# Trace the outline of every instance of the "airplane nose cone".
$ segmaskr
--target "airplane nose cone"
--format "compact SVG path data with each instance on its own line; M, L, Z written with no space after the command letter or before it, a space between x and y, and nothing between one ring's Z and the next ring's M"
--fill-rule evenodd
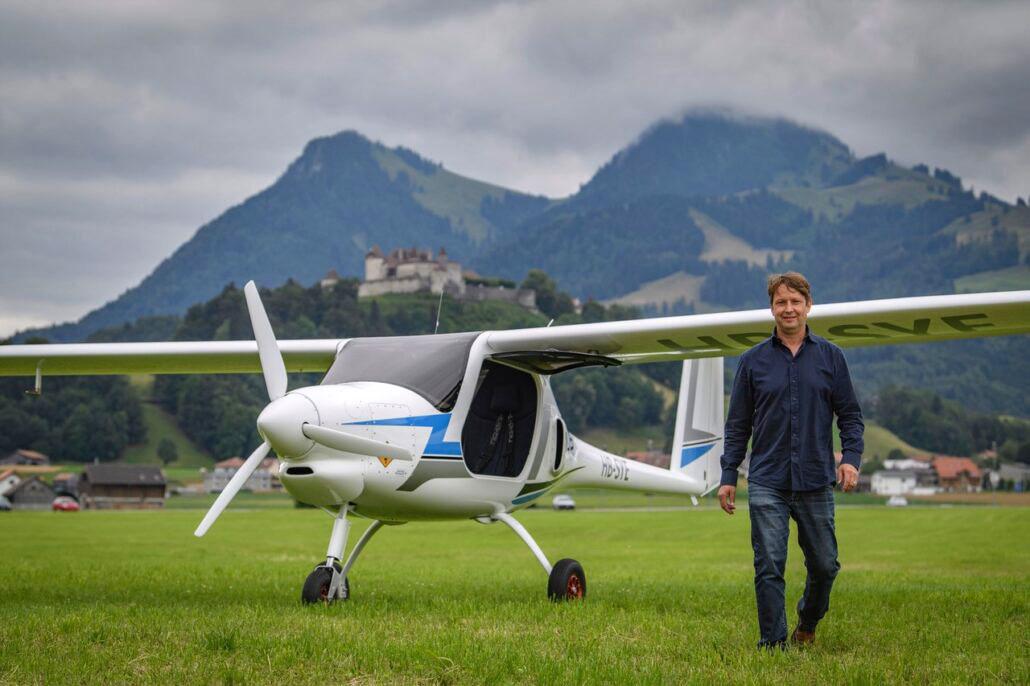
M315 406L309 399L301 395L291 393L277 399L266 406L257 419L258 430L261 435L281 457L297 458L308 452L314 444L301 430L304 423L319 425L319 418Z

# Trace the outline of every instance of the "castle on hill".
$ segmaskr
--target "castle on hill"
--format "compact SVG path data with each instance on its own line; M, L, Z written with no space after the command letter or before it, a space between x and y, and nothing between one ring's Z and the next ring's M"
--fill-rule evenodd
M460 263L450 259L443 247L434 255L432 251L415 248L399 248L385 256L378 246L374 246L365 256L365 277L359 287L358 298L397 293L414 293L427 292L435 294L445 293L455 299L476 301L497 300L514 303L536 311L535 291L531 289L522 289L509 282L492 279L484 279L472 272L462 270ZM320 282L325 289L331 287L340 279L334 269Z

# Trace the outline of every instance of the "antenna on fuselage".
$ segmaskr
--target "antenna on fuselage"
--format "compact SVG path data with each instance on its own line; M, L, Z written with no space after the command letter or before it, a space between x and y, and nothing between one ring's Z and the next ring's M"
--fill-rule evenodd
M435 335L438 331L440 322L440 318L442 310L442 302L444 293L443 288L440 293L440 296L438 304L438 308L436 317L436 321L434 331Z

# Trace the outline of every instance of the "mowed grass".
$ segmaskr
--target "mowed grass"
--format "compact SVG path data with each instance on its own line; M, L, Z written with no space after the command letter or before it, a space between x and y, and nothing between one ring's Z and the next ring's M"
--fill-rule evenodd
M516 536L501 524L484 526L470 522L416 523L383 529L370 544L351 575L353 600L328 607L299 604L300 584L326 548L331 519L311 509L230 509L203 540L192 537L200 511L43 513L16 512L0 514L0 537L5 563L0 569L0 683L768 683L993 682L1028 683L1030 646L1030 509L993 507L929 508L842 507L837 514L843 568L815 648L773 653L758 653L747 511L731 517L709 508L670 512L530 511L518 515L551 558L574 557L584 564L590 589L586 602L555 605L546 600L544 572ZM804 580L800 552L792 545L788 574L788 607L796 603ZM354 538L366 523L356 519Z

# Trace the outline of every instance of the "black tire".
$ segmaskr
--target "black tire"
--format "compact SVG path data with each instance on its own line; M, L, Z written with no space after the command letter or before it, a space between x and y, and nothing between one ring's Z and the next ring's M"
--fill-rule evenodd
M549 576L548 587L548 596L550 600L557 602L567 600L579 600L585 598L587 589L585 576L582 566L575 560L566 558L558 561L553 567Z
M328 595L332 579L332 570L325 566L319 566L307 577L302 590L302 602L306 604L322 603L331 604L337 598L329 598ZM343 578L343 599L346 600L350 597L348 580Z

